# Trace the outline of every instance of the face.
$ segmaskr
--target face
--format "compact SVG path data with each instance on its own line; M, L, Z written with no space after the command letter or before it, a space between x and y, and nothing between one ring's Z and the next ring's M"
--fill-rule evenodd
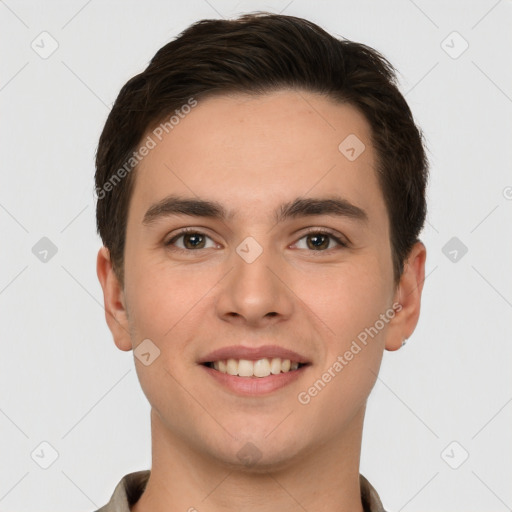
M392 309L399 301L399 289L394 288L388 214L375 174L376 156L370 141L370 126L353 106L338 104L317 94L284 90L262 96L219 96L202 101L152 149L139 166L129 210L125 251L125 285L120 296L126 316L118 312L118 324L113 330L116 343L122 350L135 349L145 339L148 365L135 358L139 380L161 427L173 439L226 464L240 464L250 458L262 466L290 463L342 436L363 419L365 402L376 379L384 348L399 345L398 313Z

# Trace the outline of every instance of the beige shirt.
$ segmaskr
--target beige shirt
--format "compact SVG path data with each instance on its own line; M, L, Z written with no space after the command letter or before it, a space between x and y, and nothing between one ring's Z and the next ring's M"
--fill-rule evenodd
M145 470L132 473L125 475L117 485L111 498L108 504L95 512L130 512L130 507L136 503L143 493L150 475L150 470ZM376 491L364 476L360 474L360 485L362 501L364 512L386 512Z

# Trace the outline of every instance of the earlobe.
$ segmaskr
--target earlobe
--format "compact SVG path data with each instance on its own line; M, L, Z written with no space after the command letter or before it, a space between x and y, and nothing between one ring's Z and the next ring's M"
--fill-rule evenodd
M104 301L105 316L107 324L113 336L115 344L120 350L127 351L132 349L124 292L114 271L112 265L109 251L106 247L102 247L99 251L97 257L97 275L103 291Z
M425 276L426 248L422 242L418 241L412 248L404 265L404 269L396 294L396 301L401 304L400 310L395 316L388 326L385 348L390 351L395 351L402 347L415 330L419 318L421 302L421 297Z

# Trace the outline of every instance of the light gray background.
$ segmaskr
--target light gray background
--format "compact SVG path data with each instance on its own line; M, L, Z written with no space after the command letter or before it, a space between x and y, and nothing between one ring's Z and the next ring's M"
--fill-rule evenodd
M511 365L512 345L512 238L510 234L512 200L512 5L510 1L341 1L309 2L293 0L265 2L202 0L186 2L86 1L48 2L7 0L0 3L0 33L2 49L0 84L1 123L0 264L1 355L0 360L0 511L91 511L107 502L118 480L126 473L150 467L149 407L137 381L132 354L117 351L105 324L101 290L95 271L95 257L101 241L95 232L93 180L95 147L106 116L123 83L143 69L157 50L193 22L202 18L233 17L243 12L265 10L306 17L332 33L371 45L383 53L401 71L401 87L427 139L431 164L428 223L421 237L429 250L420 324L406 346L401 351L385 354L381 374L369 400L360 469L377 489L388 511L506 511L512 507ZM34 256L32 247L46 235L59 250L46 264ZM454 262L442 250L455 235L469 250ZM58 49L44 60L30 44L50 49L45 30L58 42ZM37 465L50 461L51 453L44 440L58 452L58 459L46 470ZM462 461L466 450L470 457L457 469L451 469ZM466 40L470 47L459 56Z

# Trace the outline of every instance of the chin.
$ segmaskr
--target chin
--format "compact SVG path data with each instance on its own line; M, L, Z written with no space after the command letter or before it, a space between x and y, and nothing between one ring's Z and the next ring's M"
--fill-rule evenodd
M273 439L267 438L264 435L252 436L245 434L242 439L242 435L236 440L231 440L224 446L219 446L209 453L218 461L222 461L230 470L257 474L262 472L262 474L286 469L292 466L301 455L302 449L298 439L293 438L288 435L281 439L276 436ZM267 432L272 429L266 429Z
M265 475L272 472L276 472L287 469L293 466L296 458L296 454L284 453L271 453L270 449L267 450L256 448L248 442L240 451L232 455L227 459L223 453L224 461L229 470L239 472L250 474L260 474ZM241 452L244 452L243 457Z

